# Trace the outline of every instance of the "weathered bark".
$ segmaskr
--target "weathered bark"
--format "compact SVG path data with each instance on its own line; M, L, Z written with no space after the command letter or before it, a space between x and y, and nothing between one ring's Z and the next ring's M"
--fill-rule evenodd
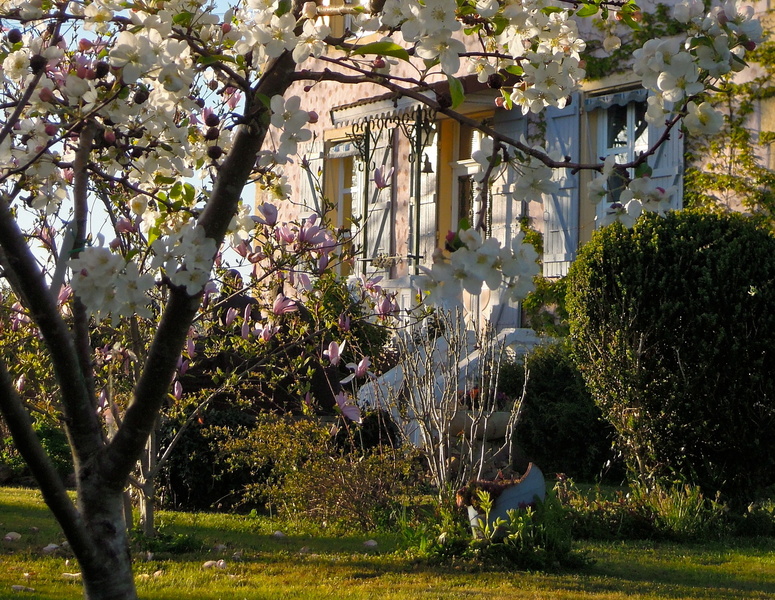
M106 493L105 487L98 477L90 475L79 482L77 507L83 517L90 543L93 548L90 558L95 556L96 560L83 560L78 558L81 567L84 595L87 600L135 600L137 596L133 575L127 528L124 516L124 498L123 491Z

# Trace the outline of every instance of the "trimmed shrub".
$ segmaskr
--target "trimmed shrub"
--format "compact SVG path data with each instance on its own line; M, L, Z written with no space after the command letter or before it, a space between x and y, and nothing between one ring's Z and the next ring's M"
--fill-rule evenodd
M772 441L775 409L775 239L752 220L739 215L713 215L682 211L663 217L647 213L629 230L617 224L599 230L581 251L569 274L568 305L575 358L595 399L616 430L629 470L645 485L676 479L700 486L708 497L719 491L734 499L747 500L775 481L775 445Z
M546 473L561 473L582 481L595 481L612 462L613 428L605 421L587 389L581 374L572 360L569 344L564 340L553 344L535 347L527 357L529 376L520 419L516 427L516 441L526 456ZM500 389L510 397L520 397L524 380L524 366L521 361L502 364L500 376Z

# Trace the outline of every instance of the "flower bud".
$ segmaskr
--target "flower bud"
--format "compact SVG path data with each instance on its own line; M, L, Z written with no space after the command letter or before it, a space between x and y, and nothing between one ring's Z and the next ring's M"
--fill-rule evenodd
M38 54L30 57L30 68L33 73L36 74L44 70L48 62L45 56Z
M42 87L38 94L39 99L43 102L51 102L55 101L55 97L51 89L46 87Z
M6 39L12 44L16 44L22 41L22 32L18 29L10 29L6 35Z

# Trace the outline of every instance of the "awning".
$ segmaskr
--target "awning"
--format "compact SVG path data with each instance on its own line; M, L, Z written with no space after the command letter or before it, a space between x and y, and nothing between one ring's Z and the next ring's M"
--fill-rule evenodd
M347 141L338 143L331 145L326 153L327 158L342 158L359 155L359 151L357 145L352 141Z
M645 102L648 96L648 90L641 88L632 90L610 94L589 97L585 98L584 105L585 112L599 108L605 109L614 105L625 106L631 102Z
M336 127L345 126L381 118L396 118L415 111L419 107L425 107L424 103L413 98L405 97L396 97L394 93L370 98L365 98L357 102L335 108L331 112L332 122ZM433 91L421 92L429 97L433 97Z

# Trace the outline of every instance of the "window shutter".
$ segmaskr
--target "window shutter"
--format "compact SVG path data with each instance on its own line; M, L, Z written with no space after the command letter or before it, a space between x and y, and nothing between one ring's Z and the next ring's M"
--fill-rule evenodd
M659 147L655 154L649 157L648 163L652 168L652 180L660 187L667 189L675 185L670 201L670 208L676 210L682 209L683 189L683 171L684 167L683 146L683 136L679 127L675 126L671 131L669 139ZM665 131L664 124L657 125L649 124L648 129L649 147L656 143Z
M307 210L322 216L321 192L320 187L323 181L324 145L322 141L314 140L304 145L304 149L298 153L308 163L308 169L300 169L300 177L298 193L300 204Z
M369 163L369 168L364 175L366 179L366 218L363 225L365 229L365 253L366 265L365 272L389 277L389 269L373 264L371 260L380 255L392 255L392 199L394 191L395 172L390 179L390 185L382 190L378 189L374 183L374 170L379 167L385 175L394 165L394 140L393 129L383 129L378 136Z
M544 195L544 252L543 261L544 277L558 277L565 276L575 256L578 245L578 204L579 198L578 175L567 169L555 169L551 178L560 185L557 193ZM549 107L544 111L546 127L547 148L550 152L555 151L575 162L579 159L579 98L575 93L570 104L563 109Z
M435 142L425 148L421 165L421 169L425 164L425 156L427 156L433 172L421 172L420 177L421 192L420 205L420 253L422 257L419 263L427 265L431 263L433 253L438 245L437 234L437 202L438 147Z
M514 168L508 168L503 178L495 181L491 192L492 214L492 221L491 234L504 245L509 246L512 238L518 229L518 221L525 213L522 198L515 198L513 194L514 184L518 175ZM494 128L497 132L507 136L517 141L526 133L526 121L519 110L504 110L495 112Z

